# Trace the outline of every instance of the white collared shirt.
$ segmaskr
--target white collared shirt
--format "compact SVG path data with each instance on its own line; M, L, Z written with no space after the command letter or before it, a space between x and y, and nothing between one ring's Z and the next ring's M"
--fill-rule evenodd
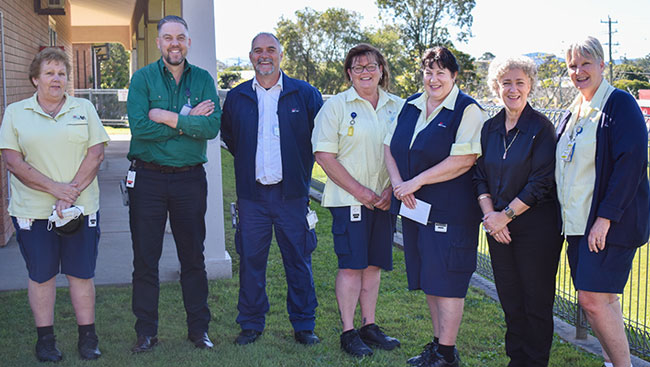
M267 185L276 184L282 180L282 164L279 121L277 112L279 96L283 88L281 72L278 82L273 86L267 90L259 84L255 77L251 86L257 95L258 105L258 123L257 146L255 162L255 170L256 180L262 184Z

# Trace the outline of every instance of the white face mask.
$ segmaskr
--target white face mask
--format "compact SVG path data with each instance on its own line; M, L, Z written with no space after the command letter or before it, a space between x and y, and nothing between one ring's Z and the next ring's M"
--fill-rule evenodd
M52 223L56 228L60 228L66 225L71 221L78 220L81 216L83 219L83 207L79 206L73 206L69 208L62 210L63 218L60 218L54 209L52 214L48 219L48 230L52 230Z

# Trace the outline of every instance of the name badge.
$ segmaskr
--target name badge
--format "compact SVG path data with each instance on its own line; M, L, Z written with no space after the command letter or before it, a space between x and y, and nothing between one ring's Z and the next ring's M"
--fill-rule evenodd
M185 104L184 104L180 112L179 111L179 115L185 116L189 115L190 111L192 110L192 106L188 103L187 103Z
M308 212L306 217L309 227L310 231L311 230L315 229L316 223L318 222L318 218L316 212L312 210L309 207Z
M561 153L560 157L563 161L567 162L571 162L572 161L572 157L574 153L575 149L575 141L569 141L565 150Z
M359 205L354 205L350 206L350 221L353 222L357 222L361 221L361 206Z
M136 172L132 170L129 170L127 174L126 185L127 188L134 188L136 175Z
M88 218L88 226L91 227L96 227L97 225L97 217L96 213L92 213L94 214L90 214Z
M446 233L447 231L447 224L440 223L436 223L435 222L434 227L435 232L439 232Z

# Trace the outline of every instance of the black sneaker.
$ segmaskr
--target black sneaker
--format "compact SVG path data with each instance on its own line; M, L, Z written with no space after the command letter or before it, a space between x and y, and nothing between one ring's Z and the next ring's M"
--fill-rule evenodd
M427 361L422 361L425 362L420 364L417 366L426 367L460 367L460 360L458 352L454 347L454 360L451 362L447 362L441 354L436 352L430 356Z
M424 346L423 351L418 355L411 358L407 360L407 363L412 366L418 366L423 361L429 360L433 354L437 351L438 345L434 340Z
M358 357L371 356L373 352L361 339L356 329L352 329L341 334L340 338L341 348L342 349L349 354Z
M392 350L400 346L399 340L395 338L387 336L379 326L373 323L364 326L357 331L361 339L365 344L369 346L374 346L386 350Z
M62 360L62 354L60 350L56 347L56 342L54 334L50 334L42 337L38 339L35 348L36 355L39 361L44 362L57 362Z
M98 358L102 355L98 347L98 339L97 335L93 332L89 332L79 336L78 343L78 350L80 355L83 360L93 360Z

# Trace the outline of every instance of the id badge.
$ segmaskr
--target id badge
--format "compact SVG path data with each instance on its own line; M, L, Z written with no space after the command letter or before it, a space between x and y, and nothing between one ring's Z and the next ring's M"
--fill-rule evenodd
M88 227L96 227L97 225L97 214L95 213L88 215Z
M192 106L188 103L187 103L185 104L184 104L179 113L179 115L181 115L185 116L189 115L190 111L192 110Z
M316 225L317 221L318 223L318 218L316 212L312 210L309 207L306 217L309 227L310 231L311 230L315 229Z
M126 183L126 187L129 188L134 188L136 175L136 172L132 170L129 170L127 174Z
M350 221L353 222L357 222L361 221L361 206L359 205L354 205L350 206Z
M33 219L25 218L21 218L17 217L16 220L20 230L27 230L27 231L31 230L32 222L33 224Z
M566 148L562 153L560 156L561 159L566 162L570 162L572 161L572 157L574 153L575 147L575 142L573 141L569 141Z
M435 233L436 232L446 233L447 231L447 224L441 223L435 223L434 226Z

